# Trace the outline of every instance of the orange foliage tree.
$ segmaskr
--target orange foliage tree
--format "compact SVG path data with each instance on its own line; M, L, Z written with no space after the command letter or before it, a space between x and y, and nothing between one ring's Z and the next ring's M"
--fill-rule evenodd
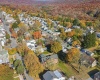
M40 39L42 37L41 32L42 31L35 31L33 34L34 39Z
M67 33L67 36L70 37L74 36L75 35L75 31L73 29L72 31Z

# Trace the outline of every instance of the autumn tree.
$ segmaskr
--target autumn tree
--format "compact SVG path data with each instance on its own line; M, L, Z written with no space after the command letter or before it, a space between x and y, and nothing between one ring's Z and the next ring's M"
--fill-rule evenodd
M69 29L72 25L71 22L66 22L66 25Z
M62 46L60 42L56 41L54 41L51 45L51 52L56 53L57 53L62 50Z
M49 70L56 70L57 68L57 64L55 64L54 65L53 60L50 59L46 61L45 64L45 68Z
M66 37L66 34L64 30L64 28L60 28L60 30L61 34L59 35L61 39L62 37L63 41Z
M75 63L76 61L77 63L80 57L80 52L77 48L73 48L71 49L70 49L66 55L66 60L71 63L75 62L73 63Z
M8 53L11 55L15 54L17 52L16 49L17 48L11 48L13 49L8 49Z
M42 37L41 32L42 31L35 31L33 34L34 39L38 39Z
M21 22L17 25L20 27L24 27L27 26L23 23Z
M28 28L25 26L21 26L23 27L20 27L18 32L17 33L18 36L23 36L26 31L28 31Z
M13 30L11 33L11 37L16 38L17 38L17 33Z
M72 42L72 46L81 45L81 42L78 40Z
M26 42L21 42L23 43L19 43L17 47L17 52L22 56L24 56L28 51L29 50L25 43Z
M83 28L87 27L86 26L86 25L85 21L82 21L81 19L79 26Z
M52 27L52 21L49 19L47 19L47 22L49 29Z
M71 32L67 32L67 36L70 37L74 36L75 35L75 31L73 29Z
M36 31L40 30L41 24L38 20L36 20L32 28L35 32Z
M43 67L40 63L37 56L33 53L35 52L29 51L31 52L27 52L29 53L25 55L24 60L25 65L27 70L28 70L29 74L30 75L34 78L36 79L39 78L39 74L43 71Z
M8 66L10 65L0 65L0 80L14 80L13 76L14 72L15 71Z

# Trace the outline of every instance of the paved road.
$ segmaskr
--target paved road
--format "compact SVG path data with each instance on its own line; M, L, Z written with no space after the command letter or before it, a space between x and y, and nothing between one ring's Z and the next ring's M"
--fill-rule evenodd
M17 42L16 39L12 38L11 39L11 34L9 30L10 26L8 23L7 25L7 23L3 17L2 18L4 28L10 36L11 44L10 43L11 47L11 48L15 48L17 46ZM2 16L1 12L0 15L1 16Z
M12 38L10 38L11 40L11 47L13 48L17 47L17 43L16 39Z
M24 74L26 78L26 80L34 80L32 77L27 74L26 70L25 68ZM21 60L23 63L22 57L17 53L15 54L16 58L17 59Z

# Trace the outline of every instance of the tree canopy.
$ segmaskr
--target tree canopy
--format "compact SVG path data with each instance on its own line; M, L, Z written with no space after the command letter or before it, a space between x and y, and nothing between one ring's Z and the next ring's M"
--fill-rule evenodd
M35 79L39 77L39 75L43 70L44 69L42 65L41 63L40 65L40 63L37 56L33 53L35 52L29 51L28 54L25 55L24 60L25 65L27 70L28 70L29 74L30 75L35 78Z
M24 72L24 66L22 65L22 61L20 60L15 60L14 65L15 68L18 74L23 74Z
M51 43L51 52L56 53L57 53L62 50L62 46L60 42L56 41L54 41L52 45Z
M9 68L9 66L7 65L0 65L0 80L14 80L13 76L14 72L13 69Z
M96 34L94 33L91 34L89 31L88 35L87 33L85 37L84 35L83 47L86 48L94 47L96 44Z
M66 56L66 60L69 62L78 62L78 61L80 57L80 52L77 48L73 48L69 50Z

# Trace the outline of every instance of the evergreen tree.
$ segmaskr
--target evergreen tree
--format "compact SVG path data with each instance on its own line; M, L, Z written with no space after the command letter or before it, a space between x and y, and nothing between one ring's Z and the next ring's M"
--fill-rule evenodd
M73 24L73 25L78 26L80 23L78 19L74 19Z
M92 33L91 35L90 31L85 37L84 35L83 47L86 48L94 47L96 45L95 40L96 42L96 37L95 33Z

